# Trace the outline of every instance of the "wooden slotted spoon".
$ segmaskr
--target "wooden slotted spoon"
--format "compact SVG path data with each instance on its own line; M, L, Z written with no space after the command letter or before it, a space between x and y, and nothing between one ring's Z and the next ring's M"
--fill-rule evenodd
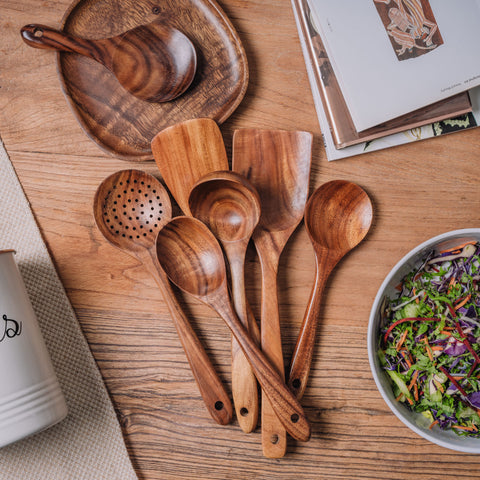
M208 410L213 419L221 425L229 424L233 416L233 407L226 391L197 336L177 301L168 279L158 262L156 252L156 237L159 231L171 218L171 206L168 194L163 186L155 177L138 170L124 170L113 174L105 179L97 189L94 200L94 217L100 231L111 244L137 258L153 275L162 293L169 310L199 389Z
M289 238L302 219L308 194L311 160L312 134L307 132L274 130L242 129L234 132L232 169L246 177L256 189L260 197L261 207L261 215L259 223L252 237L260 260L262 275L261 338L262 349L283 379L285 374L282 347L278 305L277 276L280 256ZM271 458L282 457L286 451L286 432L284 427L278 420L267 398L262 397L262 442L264 455Z

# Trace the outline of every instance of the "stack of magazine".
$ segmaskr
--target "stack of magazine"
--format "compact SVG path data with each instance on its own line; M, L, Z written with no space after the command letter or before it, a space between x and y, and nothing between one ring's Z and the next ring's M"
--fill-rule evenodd
M480 42L480 0L464 0L460 3L440 0L292 0L292 4L320 126L323 135L328 160L334 160L475 127L480 124L480 56L478 49Z

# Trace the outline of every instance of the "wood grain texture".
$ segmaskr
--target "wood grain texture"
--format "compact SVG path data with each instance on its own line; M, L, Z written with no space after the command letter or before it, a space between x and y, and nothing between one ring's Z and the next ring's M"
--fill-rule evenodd
M29 46L42 49L51 49L62 52L77 53L97 61L111 71L122 86L135 97L150 102L166 102L175 99L189 87L195 75L197 62L195 48L189 39L179 30L157 21L137 27L114 37L92 40L75 37L43 25L31 24L22 27L21 32L22 37ZM70 78L70 73L66 70L65 75Z
M0 133L29 200L48 247L113 400L134 465L141 480L269 480L274 477L284 480L403 480L410 478L441 480L449 476L463 480L480 479L480 456L462 454L433 445L409 430L390 411L377 390L369 368L366 343L369 312L378 288L395 263L417 244L433 236L457 228L479 227L480 221L479 171L480 167L480 128L330 163L326 159L289 0L219 0L244 43L251 74L245 100L220 128L230 157L233 131L240 128L275 128L312 131L314 136L310 192L329 180L345 179L359 184L370 195L376 212L369 236L333 272L326 287L309 382L301 402L312 425L312 438L307 444L290 440L285 458L271 460L262 456L260 430L245 435L236 422L220 427L208 415L162 296L154 281L137 260L107 244L93 223L92 202L96 187L108 174L132 166L160 176L154 162L130 163L109 156L87 137L64 100L51 52L36 51L24 45L18 32L22 25L36 22L59 27L71 0L38 1L30 0L0 0L2 39L0 47ZM291 357L314 279L314 254L303 225L293 234L280 259L278 279L284 360ZM179 299L226 387L231 392L230 332L208 306L179 294ZM246 255L246 293L257 319L260 313L260 266L252 245Z
M141 161L152 159L150 141L160 130L183 120L201 116L212 118L221 123L229 117L243 98L248 84L248 65L243 46L229 19L214 0L84 0L75 0L63 15L62 30L68 34L89 39L104 39L155 21L165 22L184 33L194 45L197 61L196 75L185 94L170 102L160 103L145 102L124 91L114 75L98 63L79 55L68 53L57 53L57 65L64 92L73 112L85 131L102 149L124 160Z
M231 422L233 414L233 408L229 397L210 360L178 302L165 273L158 263L156 252L156 237L160 229L170 221L172 212L170 199L167 191L156 177L135 169L127 169L114 173L101 182L95 194L93 211L96 225L105 238L113 245L137 258L154 277L166 303L208 412L217 423L225 425Z
M189 207L193 216L203 222L210 230L221 244L229 266L231 295L234 309L243 326L258 346L259 335L257 323L247 302L245 291L245 256L251 236L258 223L261 213L260 199L257 192L246 178L231 171L211 172L200 179L191 190L189 197ZM257 381L252 368L236 339L232 335L232 394L238 422L244 433L250 433L255 429L258 421L259 403Z
M321 185L310 197L305 208L304 223L315 253L315 280L297 340L290 364L290 371L288 377L288 385L299 400L303 396L307 383L313 355L313 351L316 341L316 333L320 315L321 300L328 278L339 261L362 241L367 234L372 223L373 211L371 201L363 189L354 183L343 180L334 180Z
M312 134L308 132L261 129L241 129L234 132L232 169L246 177L258 191L261 205L261 217L252 237L259 257L262 274L261 290L262 294L261 317L261 344L262 350L284 380L285 375L279 309L279 300L277 279L280 257L290 237L302 219L308 194L312 146ZM285 455L287 448L287 438L286 431L273 409L268 399L263 395L261 408L262 442L264 455L269 458L280 458Z
M160 264L167 274L170 280L183 290L213 308L225 322L244 352L273 411L288 433L297 440L306 441L310 440L311 429L300 404L285 384L276 367L254 341L235 313L229 297L226 269L222 250L214 235L203 222L192 217L181 216L173 219L160 230L157 237L157 254Z

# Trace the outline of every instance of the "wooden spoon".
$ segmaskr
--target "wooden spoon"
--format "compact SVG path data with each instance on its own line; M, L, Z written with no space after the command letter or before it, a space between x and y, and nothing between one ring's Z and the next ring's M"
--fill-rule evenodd
M171 218L171 206L168 194L163 186L155 177L138 170L123 170L106 178L97 189L94 200L94 217L99 230L110 243L134 256L145 265L155 278L166 302L202 397L210 414L216 422L222 425L229 424L233 416L233 408L224 387L199 340L177 301L167 277L157 261L156 248L156 234Z
M209 173L197 182L190 193L189 208L193 215L207 225L222 245L230 267L233 302L237 315L245 328L254 339L259 337L258 327L254 318L248 314L247 303L245 294L244 265L246 252L250 238L260 218L260 200L255 189L243 176L230 171ZM258 394L256 378L248 361L235 338L232 336L232 393L238 421L243 431L249 433L256 428L258 417Z
M312 134L307 132L272 130L242 129L234 132L233 143L233 170L247 177L259 193L261 202L261 219L252 237L260 260L262 275L261 338L262 350L280 375L284 378L284 366L278 306L277 277L280 256L289 238L302 219L308 194L311 160ZM262 442L264 455L271 458L278 458L284 456L286 451L286 431L279 422L267 398L262 398Z
M322 295L328 278L335 265L351 250L361 242L369 230L372 221L373 211L371 202L367 194L360 187L353 183L341 180L335 180L322 185L316 190L307 203L305 214L305 223L307 231L315 251L316 265L315 281L292 358L288 385L300 400L305 390L310 369L315 341Z
M165 24L154 22L130 30L120 35L106 39L92 40L75 37L43 25L32 24L24 26L20 31L23 39L30 47L78 53L94 59L110 70L125 89L137 97L150 102L164 102L172 100L186 91L195 76L197 60L193 44L182 32Z
M213 308L222 317L233 333L248 359L263 390L267 395L276 414L289 433L298 440L307 441L310 436L310 427L301 406L247 332L235 313L228 296L225 264L221 247L208 227L197 219L190 217L176 217L161 229L157 237L157 253L160 264L172 282L180 288Z
M153 139L151 145L155 161L165 183L184 214L191 216L188 202L190 191L198 180L207 174L216 171L223 171L229 169L228 159L222 135L218 126L215 121L209 118L199 118L185 121L162 130Z

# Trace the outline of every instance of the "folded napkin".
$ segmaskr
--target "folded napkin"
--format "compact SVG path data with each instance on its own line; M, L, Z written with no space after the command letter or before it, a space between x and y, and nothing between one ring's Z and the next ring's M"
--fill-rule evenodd
M6 151L0 139L0 249L15 249L17 261L67 402L69 413L65 420L45 431L0 449L0 480L133 480L137 478L127 453L119 423L102 379L44 243L28 203Z

